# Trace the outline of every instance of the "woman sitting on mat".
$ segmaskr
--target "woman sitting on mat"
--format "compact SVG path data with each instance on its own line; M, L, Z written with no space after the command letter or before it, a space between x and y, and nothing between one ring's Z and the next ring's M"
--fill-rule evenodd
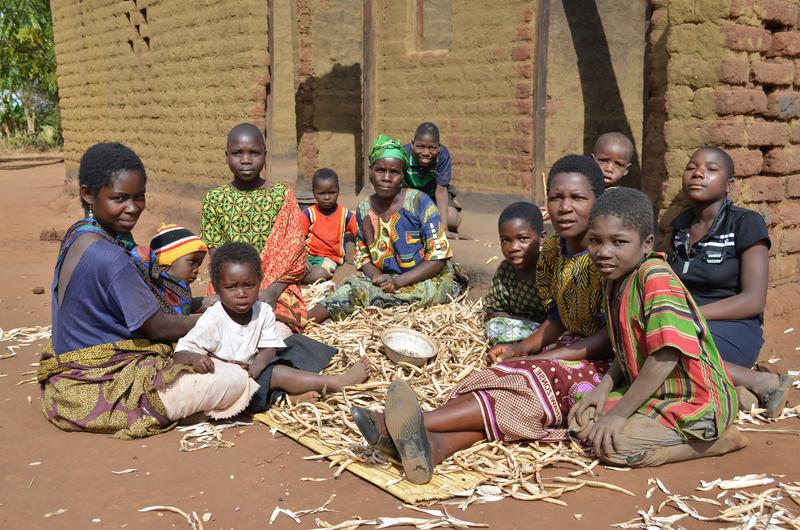
M52 286L52 341L43 353L37 375L42 391L42 409L48 420L63 430L110 433L120 438L139 438L170 430L180 418L202 411L214 418L225 418L243 411L258 386L240 367L220 363L214 374L193 374L191 355L173 354L172 343L191 330L199 317L178 315L169 303L159 297L154 280L159 276L159 268L150 249L136 246L131 233L145 207L146 177L145 169L137 154L121 144L108 143L91 146L81 159L79 173L80 197L87 216L70 227L61 245ZM191 409L182 408L183 395L174 387L177 381L184 383L200 397Z
M548 317L530 336L518 343L497 345L488 352L492 362L501 362L515 357L533 355L537 358L576 360L591 358L609 358L611 351L602 310L602 291L600 275L586 252L585 236L588 228L589 213L596 200L604 191L603 173L594 160L587 156L567 155L553 165L547 178L547 208L556 233L544 241L536 267L536 287Z
M309 310L309 319L321 322L328 318L343 319L361 307L373 306L382 307L416 304L420 307L427 307L447 302L453 290L453 267L450 261L452 254L438 210L432 200L422 191L402 188L404 169L408 161L406 153L399 141L380 134L369 153L370 177L376 192L358 205L356 216L358 232L355 262L361 272L348 278L345 283Z

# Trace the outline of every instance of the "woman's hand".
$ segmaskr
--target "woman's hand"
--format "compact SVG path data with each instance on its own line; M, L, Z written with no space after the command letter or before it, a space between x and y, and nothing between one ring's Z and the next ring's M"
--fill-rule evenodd
M276 308L277 301L288 286L289 284L279 281L271 283L266 289L259 290L259 300L271 306L273 310Z
M608 413L601 415L599 419L592 427L589 432L586 439L589 444L591 444L595 454L602 457L607 458L616 452L620 433L626 422L627 418L614 414L613 410Z
M173 357L175 362L181 364L193 367L195 373L203 374L208 373L214 373L215 369L213 361L210 357L202 354L189 352L176 352Z
M522 344L517 343L515 344L500 344L495 346L489 350L488 355L492 363L500 363L513 358L525 356L529 353Z
M219 295L210 295L204 297L201 305L198 311L199 313L203 313L207 310L219 300Z
M397 286L395 282L394 277L388 274L381 274L372 279L373 285L381 289L385 293L389 294L393 293L397 290Z

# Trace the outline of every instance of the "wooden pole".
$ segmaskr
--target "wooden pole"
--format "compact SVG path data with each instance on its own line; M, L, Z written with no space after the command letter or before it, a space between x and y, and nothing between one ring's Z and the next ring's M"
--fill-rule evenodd
M364 158L363 163L363 176L356 184L356 193L360 195L364 188L369 188L369 171L368 154L374 135L374 120L375 62L375 0L363 0L363 60L364 64L362 70L362 142Z
M267 93L267 98L265 118L266 122L264 131L266 142L267 151L265 173L271 180L272 170L272 154L273 148L272 133L274 129L273 124L273 100L275 65L274 32L274 12L273 5L275 0L268 0L268 35L267 46L269 57L269 64L268 68L269 80L266 87Z
M534 72L534 115L533 148L534 160L531 187L532 202L540 206L544 206L546 199L545 179L543 175L545 171L545 145L546 123L548 43L550 15L550 0L537 0L536 35L533 66Z

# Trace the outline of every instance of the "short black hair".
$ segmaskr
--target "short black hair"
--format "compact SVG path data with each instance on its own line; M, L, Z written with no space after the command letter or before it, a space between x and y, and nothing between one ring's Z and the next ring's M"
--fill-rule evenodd
M440 132L438 126L431 122L422 122L417 128L415 132L414 139L415 140L424 136L431 136L438 143L440 139Z
M563 157L556 161L549 171L547 179L547 190L550 190L552 181L556 175L564 173L580 173L587 179L594 193L595 198L599 198L603 193L605 188L604 183L603 172L597 163L590 157L581 155L571 154Z
M692 158L697 153L704 150L709 150L719 154L722 159L727 173L728 179L732 179L734 175L735 166L733 161L730 155L723 149L717 146L710 145L702 147L693 153Z
M265 144L264 136L261 130L253 124L249 123L240 123L232 127L227 136L226 145L232 141L235 138L242 136L255 137Z
M322 181L334 180L337 187L339 186L338 175L334 170L329 168L324 167L316 170L312 177L312 190L316 188L317 184Z
M639 233L642 242L650 235L654 235L654 224L653 205L647 196L639 190L626 187L615 187L605 192L603 196L596 201L589 216L589 225L591 226L597 217L616 217L620 219L625 227L635 230Z
M81 158L79 169L79 185L88 187L93 198L97 196L101 188L109 186L112 180L124 171L138 171L146 181L147 177L143 163L133 150L120 143L114 142L96 144L88 148Z
M242 242L230 242L224 244L215 250L211 255L210 274L212 284L217 290L222 266L227 263L248 264L252 266L256 271L260 282L263 277L259 253L252 245Z
M498 231L503 224L509 221L518 219L527 222L537 234L541 234L544 230L543 217L539 207L529 202L522 201L509 204L501 213L498 220Z
M633 143L629 137L619 132L614 131L601 134L597 139L593 151L596 154L599 149L600 149L608 143L613 142L618 142L623 144L627 152L627 159L630 164L635 152L635 149Z

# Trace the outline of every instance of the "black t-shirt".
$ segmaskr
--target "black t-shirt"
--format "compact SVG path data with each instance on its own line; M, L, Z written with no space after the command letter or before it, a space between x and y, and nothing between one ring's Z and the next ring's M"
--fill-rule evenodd
M742 254L753 245L763 241L769 249L771 244L767 228L762 216L754 211L735 206L727 199L720 209L708 233L689 249L690 238L689 230L695 219L694 209L687 210L678 216L671 224L673 231L671 246L672 252L669 261L675 273L685 285L700 306L733 296L741 292L740 271Z

